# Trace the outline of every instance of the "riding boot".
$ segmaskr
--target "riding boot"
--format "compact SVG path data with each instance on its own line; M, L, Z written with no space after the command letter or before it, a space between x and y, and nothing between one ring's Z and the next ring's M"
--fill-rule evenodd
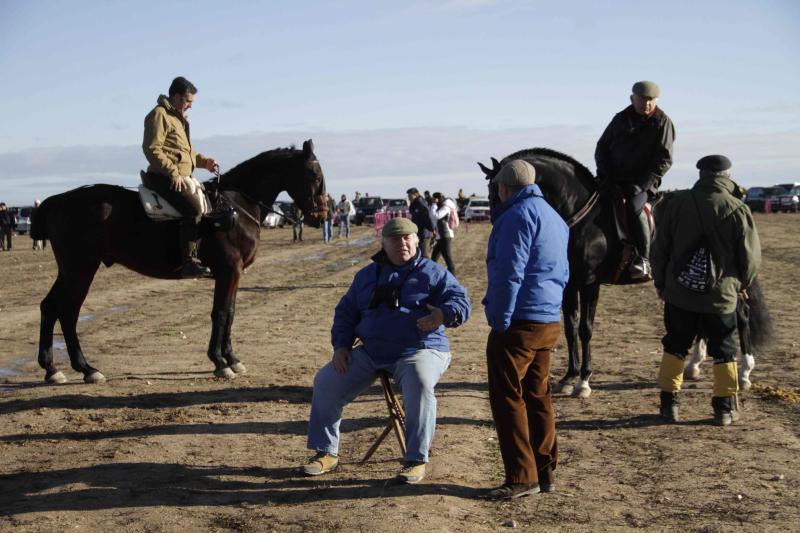
M648 280L652 279L652 270L649 262L650 248L650 229L646 213L643 209L632 224L630 230L637 250L638 256L633 259L629 268L631 279L636 280Z
M737 363L734 361L730 362L725 362L715 363L713 367L714 382L713 389L712 405L714 412L714 424L722 426L726 426L738 420L739 414L735 404L736 393L738 392L738 378Z
M658 379L658 385L661 390L660 397L660 407L659 414L666 421L671 422L675 422L679 421L679 405L678 396L681 388L683 377L684 359L665 351L662 356Z
M198 224L194 218L186 217L181 222L179 234L180 248L182 263L180 277L184 279L190 279L202 277L207 277L211 275L209 269L201 265L197 257Z

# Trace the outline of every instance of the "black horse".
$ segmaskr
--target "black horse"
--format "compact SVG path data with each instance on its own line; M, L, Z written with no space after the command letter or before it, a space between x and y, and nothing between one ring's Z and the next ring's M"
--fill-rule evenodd
M547 148L533 148L513 153L499 162L492 157L493 169L478 163L489 181L489 196L492 207L499 203L498 186L491 180L507 162L521 158L536 168L536 181L548 202L567 222L570 227L568 253L570 277L565 289L562 307L569 359L567 374L559 381L558 390L585 398L591 395L589 380L592 372L590 343L601 284L627 284L640 282L631 280L624 265L623 255L630 249L620 238L612 207L612 190L602 186L589 169L568 155ZM578 338L580 342L582 358L579 371ZM576 389L575 384L579 376L581 381Z
M40 306L41 316L38 362L46 371L45 380L50 383L62 383L67 380L52 361L53 330L56 320L60 322L72 368L84 374L84 381L92 383L102 382L106 379L99 371L88 364L81 349L76 331L79 311L101 262L108 267L116 263L147 276L165 279L179 279L181 261L178 245L178 221L154 222L145 215L137 192L109 184L83 187L47 198L34 213L30 236L35 239L49 239L58 265L58 277ZM231 329L235 312L235 300L243 269L254 262L259 245L260 223L281 191L287 191L304 213L314 220L320 220L326 212L324 175L314 152L313 141L307 140L301 149L281 148L262 153L240 164L220 177L217 187L221 201L235 209L237 214L229 228L217 228L211 224L201 224L201 240L197 256L211 271L215 280L211 337L207 354L215 366L214 376L230 378L247 370L234 354L231 342Z

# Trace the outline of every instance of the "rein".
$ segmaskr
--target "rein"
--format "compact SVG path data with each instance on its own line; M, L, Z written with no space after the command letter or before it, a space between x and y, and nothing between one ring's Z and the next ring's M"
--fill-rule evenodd
M220 192L223 193L227 191L232 192L236 192L240 194L246 199L252 203L256 204L264 213L272 213L283 216L288 221L293 224L296 222L293 219L284 213L276 211L272 207L267 205L263 202L241 191L220 189ZM229 197L223 194L224 200L242 212L260 227L262 223L254 217L243 207L235 202ZM216 169L214 173L220 187L222 187L220 169Z
M597 203L600 195L598 191L594 191L582 208L579 210L568 219L567 218L566 222L569 228L573 227L585 217Z

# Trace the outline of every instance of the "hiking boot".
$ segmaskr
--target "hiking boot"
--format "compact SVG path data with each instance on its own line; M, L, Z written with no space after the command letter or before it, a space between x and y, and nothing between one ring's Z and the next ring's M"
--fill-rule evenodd
M679 401L677 392L669 392L661 391L660 396L660 416L665 422L675 423L680 421L679 412Z
M734 407L733 397L712 397L712 406L714 410L714 417L713 424L719 426L728 426L739 420L739 412Z
M553 492L555 489L554 480L554 476L553 471L550 465L542 469L538 470L539 488L539 492L546 493Z
M194 279L206 277L212 277L211 271L208 268L193 260L186 260L181 269L180 275L181 279Z
M315 476L327 473L337 468L339 460L337 456L332 455L325 452L318 452L315 456L310 459L309 462L301 467L303 474L310 476Z
M499 487L486 491L482 496L483 499L494 501L506 501L535 494L540 492L540 486L537 484L527 484L523 483L517 484L511 484L507 483Z
M629 267L629 274L632 280L642 280L640 281L652 280L652 270L648 259L639 256L633 259Z
M426 472L426 465L424 462L416 461L406 461L402 469L397 476L398 481L408 484L414 484L418 483L424 479Z

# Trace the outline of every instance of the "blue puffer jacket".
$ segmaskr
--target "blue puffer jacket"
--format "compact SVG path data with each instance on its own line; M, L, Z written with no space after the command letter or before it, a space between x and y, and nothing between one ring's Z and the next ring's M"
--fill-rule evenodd
M465 288L443 267L418 253L414 259L400 267L392 265L382 251L372 258L374 262L357 273L351 286L336 307L332 331L332 344L335 349L342 347L351 348L356 338L361 339L367 352L377 364L388 364L423 349L432 349L446 352L450 349L444 327L457 327L468 319L471 309ZM399 309L391 309L385 302L372 309L369 308L377 282L380 287L399 287ZM426 304L441 308L444 315L444 325L431 332L423 332L417 328L416 320L431 313Z
M564 287L569 277L567 249L570 229L555 210L546 202L538 185L529 185L495 208L492 213L494 224L489 241L487 255L488 288L483 302L488 323L494 330L505 331L510 327L512 320L523 320L541 322L559 322Z

